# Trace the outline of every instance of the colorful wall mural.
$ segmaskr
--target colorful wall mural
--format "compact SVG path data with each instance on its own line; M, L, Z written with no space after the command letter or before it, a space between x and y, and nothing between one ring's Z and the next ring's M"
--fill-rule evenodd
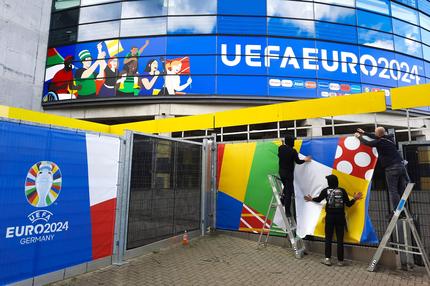
M340 187L344 187L350 197L357 192L362 192L364 196L362 200L358 201L350 208L346 208L348 230L345 234L345 241L352 243L377 243L377 238L368 214L370 187L371 180L378 156L376 150L362 144L354 137L337 137L316 139L296 140L295 147L301 156L312 155L312 162L296 166L295 173L295 199L297 222L297 234L302 237L309 235L320 237L324 237L324 228L325 214L324 201L320 204L312 202L304 202L304 195L310 194L314 197L318 195L321 190L327 186L325 175L334 174L339 178ZM278 174L278 159L277 154L280 141L264 141L260 142L220 144L218 151L218 170L217 228L221 229L257 233L261 231L272 196L272 192L267 174ZM269 214L266 228L272 226L271 231L276 235L282 235L279 210Z

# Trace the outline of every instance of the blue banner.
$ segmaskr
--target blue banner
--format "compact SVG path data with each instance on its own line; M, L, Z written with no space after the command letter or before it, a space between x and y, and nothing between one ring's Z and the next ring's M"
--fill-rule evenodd
M89 197L87 156L85 134L77 132L63 131L2 121L0 125L0 158L2 169L0 176L0 208L3 213L0 219L0 284L2 285L53 271L92 260L92 238Z

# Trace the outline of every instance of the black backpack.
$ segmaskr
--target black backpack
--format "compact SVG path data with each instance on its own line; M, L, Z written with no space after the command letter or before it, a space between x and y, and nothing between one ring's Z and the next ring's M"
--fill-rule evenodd
M344 207L344 201L343 192L341 189L335 188L337 189L328 189L327 192L327 208L334 209L343 209Z

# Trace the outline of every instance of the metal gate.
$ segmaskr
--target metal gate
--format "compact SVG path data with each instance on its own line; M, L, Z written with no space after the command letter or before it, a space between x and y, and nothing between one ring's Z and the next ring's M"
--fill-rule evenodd
M205 139L203 143L174 139L166 137L128 132L126 136L126 146L124 150L123 187L121 199L117 201L120 207L117 230L117 256L116 263L121 263L127 251L183 234L185 230L189 232L199 230L203 234L208 225L211 215L209 215L211 199L212 182L210 178L212 174L213 166L212 152L210 147L213 143Z

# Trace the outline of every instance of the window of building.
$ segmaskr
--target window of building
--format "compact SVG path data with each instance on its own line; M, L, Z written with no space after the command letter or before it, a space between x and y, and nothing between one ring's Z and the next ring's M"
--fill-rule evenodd
M281 19L283 18L268 18L268 35L287 36L296 37L315 38L315 22L311 20Z
M395 36L394 35L394 40L395 50L406 54L418 57L422 57L422 47L421 43L406 38Z
M369 12L357 10L357 20L358 26L382 31L387 32L392 32L392 22L391 18L377 14Z
M417 3L416 0L396 0L396 1L408 6L415 8L417 7Z
M218 0L218 14L243 15L255 15L266 16L267 10L266 5L266 1L258 0ZM209 2L208 0L204 2Z
M364 45L379 48L391 50L395 49L394 48L393 38L392 34L389 34L372 30L362 28L358 28L358 43Z
M390 1L388 0L357 0L356 3L357 8L359 8L371 11L388 15L390 14Z
M261 34L265 35L267 33L266 29L267 25L266 18L260 17L252 17L230 16L218 16L218 33L237 34Z
M81 6L83 6L99 4L111 2L117 1L119 0L81 0Z
M357 28L355 27L348 26L337 24L318 22L316 22L316 38L321 39L337 41L352 43L357 43Z
M68 9L70 10L62 11L58 12L51 15L51 20L50 29L55 29L67 27L72 26L76 26L78 25L79 17L79 9Z
M309 19L313 19L314 17L313 4L300 1L273 0L267 0L267 16L286 17L290 18Z
M80 0L55 0L54 5L53 4L55 12L56 11L66 9L73 7L78 7L80 4Z
M425 45L422 46L423 50L423 56L425 60L430 61L430 47Z
M217 1L215 0L206 1L198 0L168 0L168 15L193 15L212 14L216 14L217 10Z
M143 1L128 1L122 3L122 12L121 17L122 19L131 18L147 17L154 16L161 16L167 14L167 7L165 4L165 0L147 0Z
M427 0L418 0L418 6L419 10L420 10L428 14L430 14L430 2Z
M125 20L121 20L121 27L120 36L123 37L135 36L154 35L165 35L167 30L167 21L166 17L158 17L156 18L139 19Z
M78 29L78 41L88 41L93 40L104 39L115 38L119 36L119 21L112 21L108 22L98 23L84 25L80 25Z
M315 4L315 19L317 20L347 24L355 25L356 23L355 9L346 8L328 5L319 4Z
M394 2L391 2L391 6L392 16L405 21L409 23L416 24L418 24L418 12L414 10L401 5Z
M428 31L424 29L421 28L420 31L421 29L421 35L422 43L426 44L430 46L430 31Z
M422 13L419 13L420 22L420 26L427 29L428 30L430 30L430 17Z
M409 24L399 20L393 19L393 30L394 34L395 34L408 38L419 41L420 39L419 27Z
M167 32L170 34L210 34L216 32L216 24L217 20L216 16L189 16L185 17L168 17Z
M72 43L76 42L77 38L77 26L73 27L62 29L50 31L48 45L51 46L63 45L65 44Z
M80 16L79 23L87 23L101 21L106 21L115 19L119 19L121 16L121 3L111 3L113 4L100 5L85 7L80 9Z
M333 4L341 5L346 6L355 7L355 0L318 0L318 2Z

